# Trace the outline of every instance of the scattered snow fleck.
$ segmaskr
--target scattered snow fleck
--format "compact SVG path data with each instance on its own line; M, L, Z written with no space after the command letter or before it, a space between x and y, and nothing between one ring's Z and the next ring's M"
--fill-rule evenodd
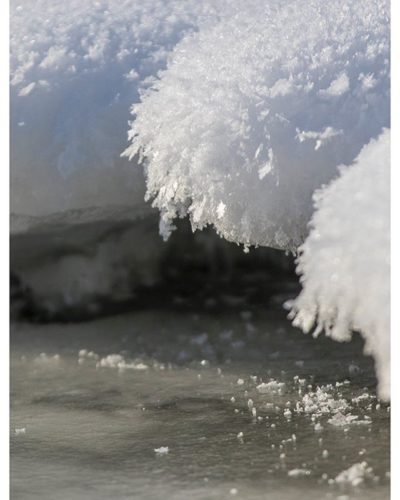
M358 416L350 414L343 415L340 411L333 416L333 417L328 420L328 423L334 426L339 427L343 427L351 425L366 425L370 424L370 420L359 420Z
M367 462L363 462L355 464L338 474L335 479L336 483L341 484L349 484L355 487L359 485L365 481L365 479L369 478L373 475L372 468L368 466Z
M286 388L286 384L283 382L279 382L275 380L271 380L270 382L264 383L259 384L256 388L261 394L272 393L282 393Z
M118 369L119 371L130 370L135 370L139 371L148 370L149 366L141 362L127 362L123 356L118 354L112 354L100 359L96 366L100 368L109 368Z
M158 448L153 449L155 450L153 451L158 455L165 455L169 453L169 447L167 446L162 446Z
M296 478L300 477L309 476L311 473L311 471L307 469L303 469L297 468L288 471L288 476L291 477Z

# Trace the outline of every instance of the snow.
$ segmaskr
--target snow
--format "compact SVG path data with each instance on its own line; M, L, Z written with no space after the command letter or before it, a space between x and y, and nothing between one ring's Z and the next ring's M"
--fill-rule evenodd
M131 104L139 100L138 88L165 66L170 51L185 34L197 29L200 24L211 22L223 13L224 1L205 2L172 0L121 0L73 0L66 2L59 0L11 1L10 31L11 115L11 154L12 212L42 216L55 212L95 206L143 206L144 184L142 171L120 157L127 144L127 130Z
M328 420L328 423L336 427L347 427L351 425L369 425L371 422L368 420L360 420L359 421L358 416L350 414L345 415L339 412L333 416L333 417Z
M130 362L126 361L125 357L119 354L110 354L100 359L96 364L96 368L110 368L117 369L122 372L126 370L135 370L139 371L148 370L149 366L142 362L138 361L132 361Z
M386 129L378 139L372 141L364 147L352 166L342 169L341 176L315 195L316 211L312 218L310 235L300 249L298 268L304 289L293 305L294 324L307 332L313 330L316 337L322 330L337 341L349 341L353 330L360 331L366 342L365 351L374 356L379 380L379 396L388 400L390 389L390 199L390 133Z
M188 216L194 230L212 223L222 237L246 245L263 245L292 250L304 241L312 211L312 192L337 175L337 165L351 163L365 144L389 124L389 46L388 1L382 0L354 1L295 0L290 2L276 1L267 2L253 1L240 4L240 15L229 5L225 19L182 39L176 46L168 60L167 69L161 72L150 87L141 91L141 102L132 107L133 117L130 133L131 144L125 153L132 158L141 158L147 177L147 197L161 212L161 230L166 238L172 232L174 218Z
M165 455L169 453L169 447L165 446L160 446L162 447L156 448L155 447L154 452L158 455Z
M373 474L372 468L368 466L367 462L363 462L354 464L347 469L338 474L335 479L336 483L341 484L348 484L354 487L358 486L363 483L365 479L370 478Z
M280 382L275 380L271 380L270 382L258 384L256 388L259 393L264 394L270 393L275 394L280 394L285 391L286 387L286 385L284 382Z
M293 469L288 471L288 476L291 477L296 478L300 477L309 476L311 473L311 471L307 469L302 469L296 468L298 469Z
M298 268L304 289L293 305L293 322L305 331L323 331L336 340L349 341L352 330L360 331L366 342L366 352L374 356L379 380L379 396L389 398L389 131L389 99L389 0L269 0L205 0L82 1L22 0L11 4L11 212L26 216L24 229L36 223L29 216L45 217L63 211L70 214L63 220L73 225L82 222L80 210L93 211L93 218L116 220L122 215L148 217L152 210L143 198L160 211L160 232L167 239L177 218L188 216L194 230L213 225L222 237L245 246L260 245L295 251L301 244ZM63 304L75 304L118 291L122 297L132 285L127 281L133 267L139 270L134 282L154 281L158 273L148 261L159 262L161 251L151 238L145 238L152 251L142 254L135 229L133 238L101 244L91 257L77 253L50 259L25 272L24 279L50 309ZM126 265L127 256L133 255L133 264Z

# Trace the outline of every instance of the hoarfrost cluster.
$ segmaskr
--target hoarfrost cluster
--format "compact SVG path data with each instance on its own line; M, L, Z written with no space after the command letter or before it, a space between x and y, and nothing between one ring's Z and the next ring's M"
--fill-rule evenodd
M364 145L389 124L389 48L387 3L373 0L365 2L296 0L291 2L245 2L239 16L233 8L223 21L184 38L174 49L165 71L160 72L153 85L141 93L141 102L133 107L134 119L130 133L131 145L126 152L132 157L140 155L146 167L147 196L160 211L162 232L168 236L175 218L189 215L194 230L212 223L223 238L246 245L263 245L293 250L304 240L312 210L312 192L337 175L337 165L351 163Z

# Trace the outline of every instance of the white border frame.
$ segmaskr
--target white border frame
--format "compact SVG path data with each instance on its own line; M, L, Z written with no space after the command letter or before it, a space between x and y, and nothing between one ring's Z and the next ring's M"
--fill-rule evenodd
M10 427L9 418L9 298L9 4L7 0L0 3L0 38L1 42L0 61L1 74L0 83L0 97L1 101L0 112L0 132L2 160L0 167L0 223L1 239L0 250L1 254L0 277L0 296L1 300L0 307L1 314L0 335L0 353L1 357L0 366L1 408L0 412L1 424L0 439L1 467L0 498L9 499L9 431Z

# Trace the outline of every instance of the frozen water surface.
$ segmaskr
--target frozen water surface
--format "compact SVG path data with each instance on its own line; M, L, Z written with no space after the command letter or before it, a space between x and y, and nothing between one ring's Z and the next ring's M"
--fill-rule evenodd
M358 337L345 346L324 338L316 340L292 328L281 309L271 299L269 308L246 304L246 296L210 296L201 307L196 307L185 297L170 296L152 302L152 307L84 323L52 324L13 323L11 335L12 416L11 421L11 478L13 499L188 499L232 498L255 499L389 499L389 408L376 399L376 382L371 359L362 355L362 340Z

